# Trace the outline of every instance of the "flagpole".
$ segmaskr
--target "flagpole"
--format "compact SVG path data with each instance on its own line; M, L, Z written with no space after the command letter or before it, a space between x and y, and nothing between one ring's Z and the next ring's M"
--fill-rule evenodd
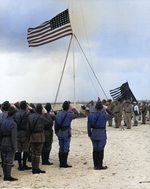
M54 105L53 110L55 107L56 103L59 91L61 84L61 83L63 76L66 64L69 52L71 44L72 38L74 36L71 35L70 43L69 44L66 56L63 68L62 72L59 83L56 95L54 103Z
M96 75L89 62L80 44L76 36L74 35L75 38L80 48L88 63L95 77L103 92L106 98L107 99L108 99L99 81Z
M74 33L73 35L73 75L74 89L74 106L76 109L76 97L75 84L75 64L74 51Z

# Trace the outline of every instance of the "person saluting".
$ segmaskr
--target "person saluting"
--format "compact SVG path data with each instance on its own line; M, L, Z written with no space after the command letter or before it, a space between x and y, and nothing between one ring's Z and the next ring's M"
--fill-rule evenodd
M67 160L69 152L71 137L71 121L76 118L78 117L78 111L70 105L70 102L66 101L63 104L62 109L63 107L63 111L61 111L56 115L55 122L55 134L57 135L59 143L59 154L60 168L67 168L72 167L67 164Z
M104 148L106 144L106 138L107 140L106 131L106 122L114 117L114 114L108 109L104 107L103 106L101 102L102 101L97 101L95 108L96 108L96 112L92 113L89 114L88 118L87 127L88 135L90 138L92 142L93 148L93 155L94 169L99 170L103 169L107 169L107 166L103 166L104 150Z

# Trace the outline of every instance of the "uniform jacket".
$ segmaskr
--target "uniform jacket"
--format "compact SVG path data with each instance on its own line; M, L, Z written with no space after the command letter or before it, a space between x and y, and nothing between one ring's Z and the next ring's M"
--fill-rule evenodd
M43 114L44 117L49 120L49 123L44 125L44 130L52 130L53 125L53 121L51 115L48 113Z
M115 105L113 110L114 114L119 113L121 116L122 114L122 108L120 104L116 105Z
M19 110L14 116L14 119L17 124L17 137L20 138L29 136L27 134L27 121L28 117L31 113L28 112L23 110Z
M147 111L147 108L145 104L143 105L142 106L142 113L146 115Z
M5 119L2 123L1 127L2 135L2 144L0 144L4 147L11 147L15 150L13 151L16 151L17 145L17 125L14 121L12 116L11 118L9 115L9 117Z
M1 144L2 139L2 135L1 126L3 121L7 118L8 114L7 112L2 112L4 113L0 113L0 146Z
M30 138L30 142L35 143L41 143L45 142L44 130L44 126L46 125L50 125L51 124L51 120L46 118L44 114L35 113L31 114L28 118L28 122L27 125L28 131Z
M62 111L57 114L55 120L55 132L58 137L64 137L71 136L71 121L76 118L78 117L78 111L74 108L73 107L72 111Z
M90 139L97 140L105 140L107 139L106 132L106 122L113 117L108 114L105 113L107 112L101 111L97 111L94 113L90 113L88 117L88 125L87 123L88 136L92 138Z
M132 115L132 108L130 104L129 106L125 106L125 113L131 113Z

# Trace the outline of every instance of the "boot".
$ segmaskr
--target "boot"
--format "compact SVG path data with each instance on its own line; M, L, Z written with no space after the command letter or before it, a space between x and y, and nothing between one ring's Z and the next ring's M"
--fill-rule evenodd
M18 152L17 154L17 158L19 166L18 169L19 171L23 171L23 167L21 161L21 152Z
M14 161L18 160L18 152L16 152L15 155Z
M40 173L36 171L38 170L34 169L36 168L35 165L35 156L33 156L31 157L32 165L32 173L34 174L38 174Z
M28 158L28 162L32 162L32 153L30 147L29 149L29 153Z
M63 156L63 152L59 152L58 156L59 155L60 166L61 167L59 168L64 167Z
M7 164L3 164L3 168L4 180L7 178L6 165Z
M17 181L18 179L11 177L11 171L12 165L7 165L6 163L6 178L5 176L4 181Z
M42 165L52 165L54 163L51 163L47 160L49 160L49 155L50 151L46 152L42 152Z
M46 164L45 159L45 152L42 152L42 165L45 165Z
M63 167L65 168L69 168L73 166L67 164L68 154L68 152L64 152L63 155L63 160L64 162Z
M100 170L107 169L107 166L103 166L103 160L104 154L104 150L100 150L102 151L98 151L98 168L96 169Z
M39 167L40 160L40 156L35 156L35 172L33 174L45 173L45 171L40 170Z
M93 157L94 169L97 169L98 165L97 166L98 161L97 163L98 158L97 160L97 154L98 152L94 150L93 153Z
M48 151L47 154L47 165L52 165L54 164L49 162L50 151Z
M27 159L29 154L28 152L24 152L23 155L23 166L22 170L28 170L32 169L32 167L28 167L26 164Z

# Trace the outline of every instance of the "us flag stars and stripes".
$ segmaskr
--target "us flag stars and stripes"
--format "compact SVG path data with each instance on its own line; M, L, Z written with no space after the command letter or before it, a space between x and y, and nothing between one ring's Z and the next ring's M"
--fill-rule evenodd
M129 86L128 82L125 83L121 85L121 86L115 89L111 90L110 91L110 95L112 96L113 100L118 100L119 102L123 102L123 100L130 100L131 102L136 101L137 103L137 101L134 95L129 87Z
M71 35L73 34L70 22L68 9L66 9L66 10L62 12L50 20L45 22L38 26L34 28L30 28L28 29L27 40L29 44L29 47L35 47L46 44L59 39L66 36Z

